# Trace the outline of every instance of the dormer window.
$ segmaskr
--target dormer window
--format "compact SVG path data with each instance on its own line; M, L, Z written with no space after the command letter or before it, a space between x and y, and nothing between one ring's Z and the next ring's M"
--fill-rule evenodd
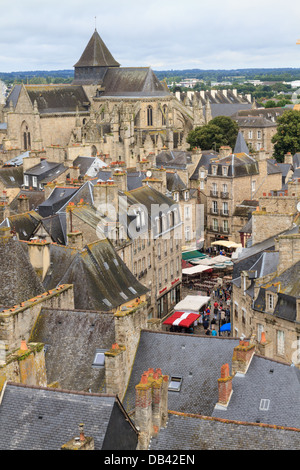
M173 198L174 196L174 201L178 202L179 198L179 193L177 192L175 192Z
M217 166L213 165L212 168L212 173L213 175L217 175Z
M223 176L227 176L228 174L228 167L227 166L223 166L222 170Z
M187 201L189 198L189 191L185 191L184 194L184 199Z
M275 303L276 299L275 294L268 292L267 291L266 298L266 303L267 311L268 311L273 313L275 307Z

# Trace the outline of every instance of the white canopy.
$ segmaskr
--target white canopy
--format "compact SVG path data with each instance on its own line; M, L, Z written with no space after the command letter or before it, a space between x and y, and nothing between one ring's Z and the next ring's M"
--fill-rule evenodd
M201 259L197 261L197 265L213 266L214 264L227 263L232 263L231 258L228 257L223 255L219 255L214 257Z
M210 299L211 298L207 296L193 295L187 295L187 296L176 305L175 304L174 311L196 312L199 312L200 308L206 304L207 304Z
M201 265L196 265L198 266L189 267L191 268L186 268L182 270L182 273L187 275L191 275L199 273L206 271L213 268L210 267Z
M239 243L237 243L233 241L223 240L219 240L212 242L211 245L216 245L223 246L229 248L237 248L243 246Z

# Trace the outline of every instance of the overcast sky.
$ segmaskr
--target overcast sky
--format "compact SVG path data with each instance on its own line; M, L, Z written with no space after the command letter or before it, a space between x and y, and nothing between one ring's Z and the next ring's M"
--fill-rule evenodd
M300 36L300 0L294 0L153 0L114 0L110 2L101 0L0 0L0 72L7 72L32 70L48 70L71 69L81 55L95 28L95 17L98 32L116 60L123 66L150 66L155 70L163 70L197 68L204 69L223 69L285 67L300 67L300 45L295 45Z

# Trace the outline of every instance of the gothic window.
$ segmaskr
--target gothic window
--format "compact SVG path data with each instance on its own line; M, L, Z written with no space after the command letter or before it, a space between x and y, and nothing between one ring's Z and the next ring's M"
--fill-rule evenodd
M153 126L153 110L152 106L149 105L147 108L147 125L149 126Z
M162 126L165 126L166 124L167 107L167 106L168 105L164 105L162 109Z
M26 123L27 122L23 122L21 129L22 139L23 150L29 150L31 147L31 137L28 126Z

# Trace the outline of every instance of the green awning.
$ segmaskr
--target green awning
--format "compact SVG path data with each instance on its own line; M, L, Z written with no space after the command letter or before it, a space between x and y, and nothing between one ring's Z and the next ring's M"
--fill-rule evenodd
M197 250L195 250L193 251L183 252L182 255L182 259L184 260L188 260L198 258L202 259L206 257L206 255Z

